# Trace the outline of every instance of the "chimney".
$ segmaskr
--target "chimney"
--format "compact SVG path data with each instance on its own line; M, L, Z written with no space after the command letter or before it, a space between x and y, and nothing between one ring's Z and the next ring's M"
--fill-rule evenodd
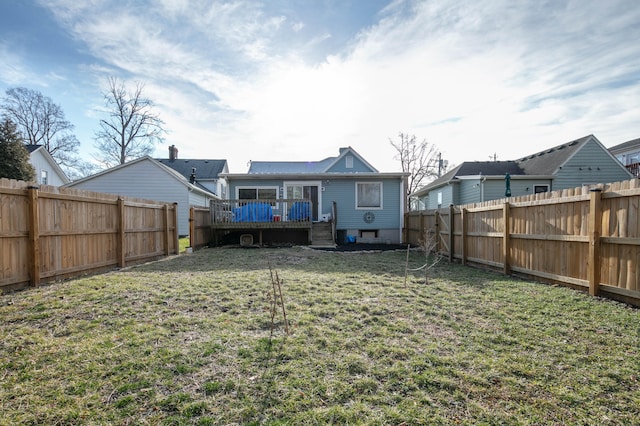
M172 161L177 159L178 157L178 149L174 146L176 145L172 145L170 146L169 147L169 160Z
M190 176L189 181L191 184L195 183L196 177L196 167L192 168L192 171Z

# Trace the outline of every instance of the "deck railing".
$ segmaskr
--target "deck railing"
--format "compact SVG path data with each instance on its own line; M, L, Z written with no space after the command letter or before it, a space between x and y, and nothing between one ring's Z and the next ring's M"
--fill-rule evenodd
M632 163L634 164L629 164L625 166L627 169L634 177L639 178L640 178L640 163Z
M313 212L311 200L306 199L266 199L262 200L211 200L210 205L211 223L213 227L218 224L265 223L290 222L311 222Z

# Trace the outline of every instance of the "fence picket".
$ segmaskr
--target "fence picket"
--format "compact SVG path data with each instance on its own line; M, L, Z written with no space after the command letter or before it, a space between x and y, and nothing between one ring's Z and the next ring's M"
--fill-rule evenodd
M11 289L39 284L43 280L52 280L64 278L152 259L178 251L177 233L176 206L152 201L118 197L113 195L45 186L29 188L29 183L0 178L0 288Z
M460 244L453 244L454 256L466 264L478 264L494 267L588 290L592 293L610 297L640 306L640 274L638 270L640 254L640 179L601 185L599 200L600 213L590 210L594 197L587 186L548 193L508 199L509 209L504 208L506 199L455 207L460 220L450 220L450 236L455 235ZM414 211L405 214L406 242L417 246L420 236L433 231L438 235L438 211ZM435 221L423 220L435 216ZM440 249L447 250L443 244Z

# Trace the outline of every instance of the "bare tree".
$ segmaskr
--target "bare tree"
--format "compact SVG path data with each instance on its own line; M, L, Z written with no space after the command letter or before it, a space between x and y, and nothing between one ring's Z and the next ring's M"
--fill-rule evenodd
M408 184L406 189L407 201L409 195L417 190L428 179L437 177L439 172L440 159L440 153L436 146L428 143L425 138L422 142L418 142L416 136L405 134L401 132L398 136L399 140L395 141L390 138L390 142L397 152L395 158L401 162L402 172L409 173Z
M124 84L115 77L110 77L108 90L104 94L105 104L107 108L108 118L100 120L100 129L96 134L96 146L100 155L95 158L108 167L119 164L123 164L128 160L151 154L156 143L162 143L165 134L164 123L153 110L153 102L143 96L144 85L137 82L133 91L128 91Z
M65 119L65 115L61 107L38 91L19 87L7 90L1 107L4 118L10 120L16 124L18 130L26 144L41 145L52 155L58 164L65 169L75 168L80 160L76 154L80 143L72 132L75 126Z

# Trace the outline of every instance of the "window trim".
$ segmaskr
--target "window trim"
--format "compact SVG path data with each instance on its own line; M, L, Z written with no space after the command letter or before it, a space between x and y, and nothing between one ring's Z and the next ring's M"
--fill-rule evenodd
M534 184L533 187L533 193L536 194L541 193L550 192L550 185L548 184ZM536 188L542 188L540 187L545 187L546 189L546 191L536 191Z
M383 210L384 206L383 205L384 196L383 198L383 181L356 181L355 184L355 210ZM366 206L360 207L358 204L358 186L363 184L369 184L367 185L375 184L379 185L380 191L380 206L376 207L370 206Z
M49 183L49 178L48 180L49 175L48 171L43 169L43 170L40 171L40 184L44 185L48 185Z
M236 186L236 200L241 201L240 196L240 189L256 189L256 196L255 201L261 201L258 197L258 189L272 189L276 191L276 196L274 200L280 200L280 188L274 185L264 186L247 185L245 186ZM273 207L277 209L280 203L276 202ZM251 200L251 198L245 198L245 200Z
M345 167L346 169L350 169L354 168L354 159L352 155L347 155L345 158Z

